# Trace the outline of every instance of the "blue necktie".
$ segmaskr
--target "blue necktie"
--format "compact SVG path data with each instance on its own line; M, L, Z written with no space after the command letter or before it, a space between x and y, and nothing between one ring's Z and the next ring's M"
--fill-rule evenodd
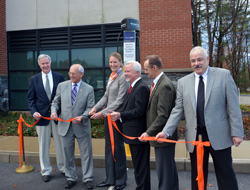
M77 84L74 84L74 87L72 91L72 96L71 97L72 101L72 105L73 105L77 95Z

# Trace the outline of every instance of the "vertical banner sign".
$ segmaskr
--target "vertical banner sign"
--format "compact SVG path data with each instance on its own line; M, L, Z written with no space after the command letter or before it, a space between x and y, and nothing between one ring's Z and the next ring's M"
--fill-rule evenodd
M124 48L123 52L124 62L125 63L129 61L134 61L136 60L136 56L135 41L135 30L130 30L132 31L124 31L124 37L123 50Z

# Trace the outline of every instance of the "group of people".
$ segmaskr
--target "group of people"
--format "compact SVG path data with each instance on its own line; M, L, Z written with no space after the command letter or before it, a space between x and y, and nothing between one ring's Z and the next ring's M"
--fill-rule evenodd
M51 70L51 58L45 54L38 56L38 63L42 71L31 78L27 99L31 113L36 120L40 119L36 126L39 142L39 157L43 182L49 182L51 178L50 174L52 170L49 159L49 149L52 130L56 148L57 167L67 179L64 188L71 188L76 184L77 178L74 155L75 149L75 137L78 143L81 155L82 181L87 189L93 189L93 161L90 119L99 119L104 117L105 133L105 158L106 178L95 186L104 187L114 186L114 190L120 190L126 188L127 174L126 157L124 143L128 143L131 153L137 190L150 190L150 146L154 147L159 190L179 190L178 174L175 161L175 143L163 143L157 138L166 138L178 141L178 133L177 129L179 121L184 118L186 122L185 131L185 141L193 141L198 140L198 136L202 136L202 141L209 141L212 145L204 148L204 161L203 165L204 175L204 186L206 190L208 171L208 159L210 153L213 160L219 190L238 190L237 180L232 166L231 145L239 146L243 139L243 127L236 86L228 70L209 67L209 58L207 52L204 48L197 46L192 49L190 53L191 66L194 72L180 79L176 90L169 78L162 72L162 62L159 56L151 55L146 57L143 64L145 72L153 81L150 87L141 79L141 64L136 61L129 61L123 66L121 55L115 51L109 57L109 65L112 72L109 78L103 97L95 104L93 87L82 81L85 69L79 64L75 64L70 67L69 74L70 80L65 81L63 76ZM196 147L188 142L187 149L190 154L191 164L191 178L192 190L198 190L197 173ZM108 113L116 123L119 129L125 135L140 138L133 140L123 137L118 131L114 129L114 158L112 148L107 117ZM148 141L146 137L155 137L155 141ZM71 122L58 121L58 117L66 121L73 118ZM51 117L53 121L46 120L41 117Z

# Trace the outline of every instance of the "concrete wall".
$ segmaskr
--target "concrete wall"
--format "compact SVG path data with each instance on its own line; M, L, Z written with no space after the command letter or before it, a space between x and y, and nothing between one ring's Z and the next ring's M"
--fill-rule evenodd
M22 30L43 28L62 27L68 26L87 25L120 22L123 18L127 17L131 17L139 19L139 0L6 0L6 31Z

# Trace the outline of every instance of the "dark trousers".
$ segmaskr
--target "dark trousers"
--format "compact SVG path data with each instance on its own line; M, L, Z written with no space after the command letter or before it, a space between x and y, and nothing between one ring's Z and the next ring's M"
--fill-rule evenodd
M129 145L131 153L133 163L134 167L135 171L134 169L135 180L137 185L136 190L149 190L151 189L150 180L150 147L149 143L145 143L141 144L131 144Z
M236 177L232 166L231 147L221 150L214 150L211 146L209 147L204 147L203 171L204 173L204 184L205 190L206 190L208 173L208 169L209 153L210 153L212 157L218 185L219 190L238 190L238 186ZM195 146L194 152L190 153L191 165L191 174L192 190L198 190L198 184L196 180L197 176L197 161L196 152L196 148ZM206 127L197 127L198 131L197 132L197 136L196 140L198 140L198 135L201 134L202 136L202 141L209 141L208 135L207 134Z
M178 175L176 167L176 164L174 159L175 155L175 145L174 143L169 146L161 147L155 147L155 152L156 164L157 174L159 181L158 190L179 190Z
M114 136L114 140L115 146L114 150L116 162L115 162L113 158L111 144L109 131L107 119L105 117L105 160L106 178L105 182L106 184L115 185L122 185L126 183L127 177L127 172L126 157L124 143L123 136L114 128L113 127ZM116 123L120 131L122 131L122 127L120 122L118 120Z

